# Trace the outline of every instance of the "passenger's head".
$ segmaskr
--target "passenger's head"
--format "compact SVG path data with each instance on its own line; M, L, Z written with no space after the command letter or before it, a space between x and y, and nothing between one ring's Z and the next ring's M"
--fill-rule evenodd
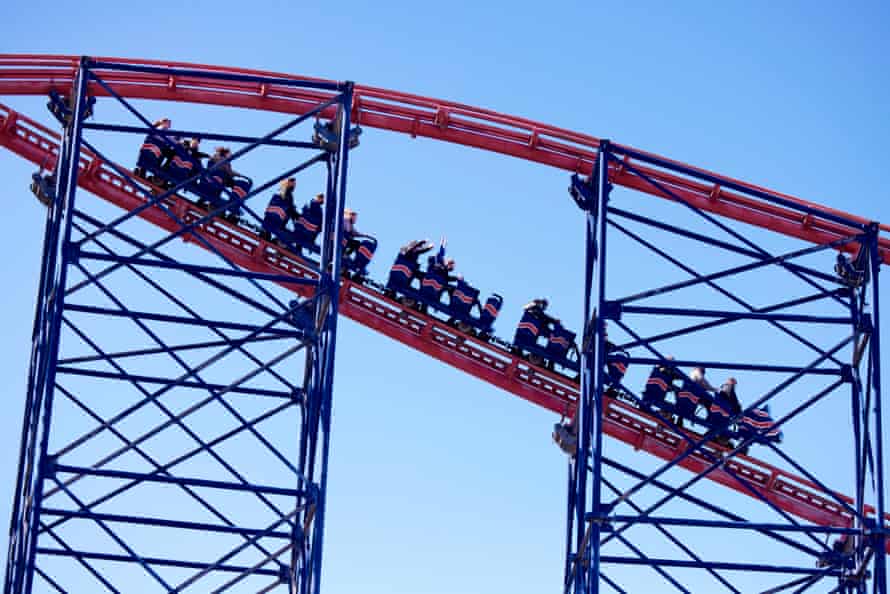
M549 304L548 300L545 298L535 299L535 303L543 310L547 308Z
M726 384L731 385L729 386L734 386L738 383L737 382L736 378L732 377L731 377L726 380Z
M699 366L692 369L690 374L690 378L694 381L700 381L704 379L705 373L705 369Z
M279 184L279 194L283 195L288 192L293 191L296 185L296 179L291 177L280 181Z
M354 223L357 219L357 212L349 208L344 208L344 219L348 220Z
M195 137L190 139L187 141L188 146L193 149L198 149L200 145L201 140L199 137Z
M449 271L454 269L455 267L455 260L452 258L446 258L444 263L446 267Z
M171 120L168 118L162 118L155 121L152 125L153 127L158 129L165 130L170 128L172 124Z
M313 201L319 204L324 204L325 199L325 195L322 193L318 193L313 199Z
M215 148L215 154L220 155L218 156L226 157L230 155L231 153L230 149L228 147L220 146Z

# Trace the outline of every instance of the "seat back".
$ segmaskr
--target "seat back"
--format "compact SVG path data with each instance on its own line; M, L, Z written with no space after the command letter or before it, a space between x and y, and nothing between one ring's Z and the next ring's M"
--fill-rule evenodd
M421 283L421 287L420 292L422 297L429 302L438 303L445 289L447 281L443 275L436 269L427 271Z
M479 293L478 289L470 285L462 279L459 279L452 294L449 306L455 316L469 317L472 305L477 301Z
M549 358L555 362L560 362L566 358L569 350L575 341L576 334L568 330L560 324L558 322L551 332L545 349Z

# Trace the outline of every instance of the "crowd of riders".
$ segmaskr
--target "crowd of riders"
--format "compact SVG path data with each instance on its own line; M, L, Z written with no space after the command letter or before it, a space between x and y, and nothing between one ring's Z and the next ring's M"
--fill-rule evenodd
M169 117L156 120L142 143L133 173L164 190L183 190L197 196L196 205L209 210L234 224L242 222L242 205L254 184L250 178L234 170L231 164L233 153L228 146L217 146L212 154L201 151L201 138L181 138L164 133L173 125ZM294 201L296 178L290 177L281 181L265 209L259 234L261 238L280 245L299 255L305 251L318 253L316 240L321 230L325 194L317 194L298 210ZM359 279L363 279L378 244L375 238L358 230L356 225L358 213L347 207L342 221L344 242L344 273Z
M781 434L775 429L767 408L744 410L736 393L737 379L730 377L718 388L707 382L704 367L694 367L687 375L673 365L670 356L651 370L639 400L621 386L630 356L607 339L604 373L610 385L603 394L608 397L629 399L637 406L680 428L686 423L700 425L716 434L715 441L729 448L731 438L779 441ZM211 154L202 152L200 138L180 138L164 132L171 128L171 119L163 118L155 121L141 146L134 174L164 190L186 191L196 196L195 204L234 224L241 222L241 207L252 187L252 179L232 169L233 152L228 146L217 146ZM435 253L427 257L425 270L420 259L436 247L428 238L408 242L399 251L390 271L384 294L423 313L435 312L460 331L488 341L504 300L496 292L482 303L479 290L457 273L455 260L447 256L444 238ZM511 346L512 353L539 367L564 373L581 373L576 334L564 326L560 319L548 313L548 299L537 297L524 306ZM316 241L322 229L325 194L320 192L298 209L294 199L296 178L283 179L265 209L258 234L261 239L283 246L298 256L319 251ZM377 239L356 229L358 213L346 207L343 219L343 274L358 282L366 282L367 268L377 249ZM556 426L553 439L567 452L574 453L577 431L573 420Z

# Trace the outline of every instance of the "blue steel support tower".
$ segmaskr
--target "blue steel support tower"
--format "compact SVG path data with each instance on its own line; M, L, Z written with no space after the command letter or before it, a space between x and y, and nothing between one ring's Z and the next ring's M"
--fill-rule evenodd
M824 246L793 244L785 253L773 254L746 233L692 206L673 187L653 178L638 163L664 174L714 184L716 200L722 187L747 196L767 197L757 189L603 140L590 178L573 177L570 192L586 217L585 324L582 346L581 396L577 407L578 449L570 464L564 593L634 592L644 567L649 591L694 591L700 580L711 581L710 592L803 592L811 589L849 594L887 593L884 493L879 334L878 227L829 214L858 232ZM607 374L610 351L623 352L629 365L666 366L682 376L684 391L691 379L682 369L698 366L756 375L763 386L741 410L717 424L704 415L685 418L669 399L656 407L637 388ZM846 525L827 526L790 516L759 488L761 476L740 474L732 458L746 454L752 444L802 475L812 493L831 499L847 520ZM603 448L603 401L611 396L623 399L660 420L650 435L686 444L678 457L667 456L652 468L637 469L608 455ZM819 445L847 453L853 499L848 501L826 486L811 463L783 449L776 434L790 422L804 422L808 410L832 403L847 415L836 431L819 436ZM713 333L733 328L752 333L762 344L786 342L777 353L789 360L762 360L760 352L719 361L714 355L722 345ZM671 215L648 213L650 203L629 192L616 198L609 179L617 175L633 176L673 202ZM710 476L755 500L739 508L695 491L702 478ZM752 433L735 433L741 423L769 404L782 413ZM615 264L636 270L634 290L617 299ZM684 241L707 256L684 259ZM665 276L668 269L680 276L647 286L646 279ZM628 251L634 249L649 255L629 262ZM618 239L624 253L608 258ZM804 221L810 207L794 204ZM835 265L833 274L822 267L826 260ZM690 345L704 353L688 353ZM800 289L798 296L783 293Z
M4 593L91 591L205 591L319 593L320 586L331 413L353 83L333 83L99 62L84 57L74 85L55 113L64 125L63 141L56 157L53 198L48 210L5 582ZM117 167L115 172L144 198L123 214L77 188L97 173L80 166L82 149L111 164L103 143L112 136L136 139L153 130L148 119L96 70L129 72L135 82L141 73L165 73L171 81L199 77L224 84L281 85L309 93L318 103L264 136L169 130L161 133L172 142L180 134L243 144L226 161L263 149L286 150L292 167L241 196L227 192L223 207L197 208L177 194L202 182L210 168L163 190ZM326 170L325 201L318 259L302 262L313 272L302 276L247 270L212 239L210 220L226 211L239 209L258 224L269 195L280 181L315 166ZM256 257L292 258L285 250L256 242ZM325 141L310 140L312 117L327 123ZM122 119L114 123L95 121L102 112ZM179 247L176 238L205 248ZM153 216L154 227L139 219Z

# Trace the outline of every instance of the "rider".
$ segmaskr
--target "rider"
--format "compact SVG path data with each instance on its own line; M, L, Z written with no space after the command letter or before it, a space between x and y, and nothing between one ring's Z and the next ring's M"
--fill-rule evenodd
M409 287L412 280L415 276L420 276L419 265L418 259L423 254L433 249L434 246L431 241L427 239L421 240L412 240L406 244L400 249L395 261L391 268L387 284L387 289L392 293L401 288Z
M731 447L728 437L725 433L726 427L732 416L736 415L741 412L741 406L735 392L735 388L737 381L734 377L729 377L719 390L714 393L710 401L702 404L707 404L707 422L711 429L718 429L720 432L715 439L715 441L727 447Z
M358 280L367 276L367 266L372 259L377 246L377 240L373 236L359 232L356 227L358 212L346 207L344 211L343 229L344 241L344 272L348 267Z
M325 197L324 193L319 193L305 205L302 207L300 216L296 220L294 226L294 233L296 238L299 243L307 247L313 246L317 237L321 230L323 220L323 208Z
M207 165L208 171L215 166L200 183L200 190L201 199L198 203L200 207L208 202L213 209L221 206L225 202L220 198L224 188L233 186L234 173L230 162L226 161L231 155L231 149L221 146L216 148L213 155L208 160Z
M677 388L674 384L674 380L680 379L680 374L670 362L675 358L671 355L665 355L666 362L654 366L647 381L643 394L642 402L645 407L649 407L653 406L660 407L665 401L666 396L668 392L676 392Z
M533 346L537 346L537 341L539 336L548 337L550 333L550 326L560 321L545 312L549 304L546 298L539 298L531 301L523 307L523 314L517 327L513 342L517 348Z
M293 194L296 184L295 178L288 178L279 182L279 190L271 199L265 211L260 237L268 241L275 238L292 245L296 240L294 233L287 228L287 222L297 219L293 201Z
M199 174L203 169L201 159L209 156L200 151L200 138L195 137L181 142L174 150L175 152L165 165L165 172L175 186ZM193 190L197 187L196 182L193 181L186 185L186 189Z
M440 249L436 256L432 256L428 258L428 264L426 272L421 282L421 294L427 300L431 302L439 302L441 298L442 293L447 291L451 297L455 288L450 283L455 281L462 277L451 274L456 266L454 259L444 257L444 247L440 247ZM425 304L422 308L422 311L426 311Z
M677 393L676 407L678 416L677 425L683 427L683 419L696 420L696 413L698 406L704 402L709 406L712 398L709 393L716 390L705 378L705 369L699 366L692 369L688 378L684 378L681 389Z
M554 369L554 362L564 366L568 360L571 353L574 353L577 361L578 355L578 350L575 341L576 334L563 326L558 319L554 324L549 336L545 351L547 355L548 361L546 366L550 369Z
M178 142L177 138L167 138L152 131L146 137L141 146L134 174L147 179L148 174L157 175L164 166L166 161L174 155L174 143ZM152 128L158 130L168 130L172 124L170 118L162 118L152 123Z

